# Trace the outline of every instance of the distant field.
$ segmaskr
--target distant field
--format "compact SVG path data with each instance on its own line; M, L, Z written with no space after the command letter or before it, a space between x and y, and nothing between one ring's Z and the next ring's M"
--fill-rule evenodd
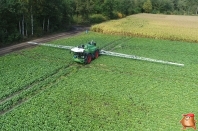
M115 34L129 36L146 37L158 39L178 40L179 41L198 42L198 31L197 33L198 27L198 17L196 16L183 16L169 15L149 14L139 14L135 15L132 15L122 19L118 20L111 20L111 21L92 26L91 30L94 31L103 33L108 34Z
M197 121L198 108L197 103L198 99L197 95L198 89L197 79L198 69L197 71L198 58L198 44L143 38L128 37L109 35L92 32L70 38L57 40L49 43L63 45L76 45L83 44L93 39L96 41L98 46L117 52L136 55L161 60L177 62L185 64L184 67L149 62L108 56L101 56L88 65L77 64L71 60L72 55L66 50L40 46L30 49L20 51L0 57L0 91L0 131L30 130L65 131L99 131L103 130L108 131L180 131L182 127L179 122L182 118L182 114L191 112L195 113L195 118Z

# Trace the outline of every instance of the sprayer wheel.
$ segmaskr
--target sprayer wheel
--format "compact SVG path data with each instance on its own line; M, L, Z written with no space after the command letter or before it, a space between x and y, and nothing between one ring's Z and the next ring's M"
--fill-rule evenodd
M89 53L87 56L86 63L89 64L91 63L92 59L91 55Z
M94 54L94 58L97 59L99 56L99 51L97 49Z

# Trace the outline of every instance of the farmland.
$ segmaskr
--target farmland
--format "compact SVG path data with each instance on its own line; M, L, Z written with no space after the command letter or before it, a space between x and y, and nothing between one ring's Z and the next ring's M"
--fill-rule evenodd
M144 14L138 14L136 15L132 15L120 20L112 20L108 22L103 23L92 26L92 30L94 31L103 33L108 34L116 34L128 36L145 37L159 39L167 39L172 40L194 42L198 42L198 36L197 32L198 26L198 17L196 16L186 16L164 15Z
M1 83L0 87L1 91L0 95L1 103L0 109L3 111L7 110L13 106L25 100L29 97L29 94L33 94L39 90L43 90L46 84L50 84L50 81L53 81L59 77L65 72L64 70L71 66L71 54L66 50L61 50L59 53L59 49L44 47L39 47L34 49L26 50L12 54L1 58L1 75L0 79ZM95 36L91 34L84 37L83 35L79 36L78 40L75 38L71 38L66 44L64 40L54 42L60 44L74 45L77 41L77 43L86 42L89 38L89 40ZM101 40L102 44L101 45L109 44L114 39L121 39L121 36L116 38L110 37L112 38ZM97 40L103 38L107 38L108 36L103 35L95 39ZM84 40L82 42L82 36ZM54 53L58 51L58 54ZM66 73L67 75L67 70Z
M107 56L101 56L88 65L84 65L75 63L71 60L72 55L66 50L42 46L38 46L32 49L27 49L16 52L0 57L0 91L0 109L1 113L0 122L1 123L0 130L65 130L93 131L98 130L120 131L129 130L146 130L151 131L155 130L160 131L181 130L182 126L179 122L182 118L182 114L191 112L195 113L195 118L197 121L197 97L198 87L197 83L198 75L197 67L198 45L194 43L144 38L104 34L93 32L83 33L79 36L48 42L52 44L75 46L86 43L92 39L97 42L98 47L108 50L128 54L133 54L138 56L181 63L185 65L184 67L122 58Z

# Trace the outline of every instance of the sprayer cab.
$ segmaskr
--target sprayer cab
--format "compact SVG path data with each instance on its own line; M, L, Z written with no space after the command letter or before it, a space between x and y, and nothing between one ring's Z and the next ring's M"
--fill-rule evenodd
M88 64L91 63L92 60L98 58L99 54L99 48L97 47L95 42L92 41L87 44L72 48L71 51L72 53L73 51L73 60L76 62Z

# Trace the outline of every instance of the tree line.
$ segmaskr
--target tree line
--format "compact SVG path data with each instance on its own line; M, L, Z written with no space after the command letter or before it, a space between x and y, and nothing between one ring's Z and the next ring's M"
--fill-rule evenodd
M197 15L198 11L198 0L0 0L0 47L7 45L11 43L21 41L29 38L41 36L45 34L60 31L65 31L70 29L72 25L77 24L88 24L97 23L111 19L122 18L129 15L140 13L152 13L156 14L160 13L165 14L191 15Z

